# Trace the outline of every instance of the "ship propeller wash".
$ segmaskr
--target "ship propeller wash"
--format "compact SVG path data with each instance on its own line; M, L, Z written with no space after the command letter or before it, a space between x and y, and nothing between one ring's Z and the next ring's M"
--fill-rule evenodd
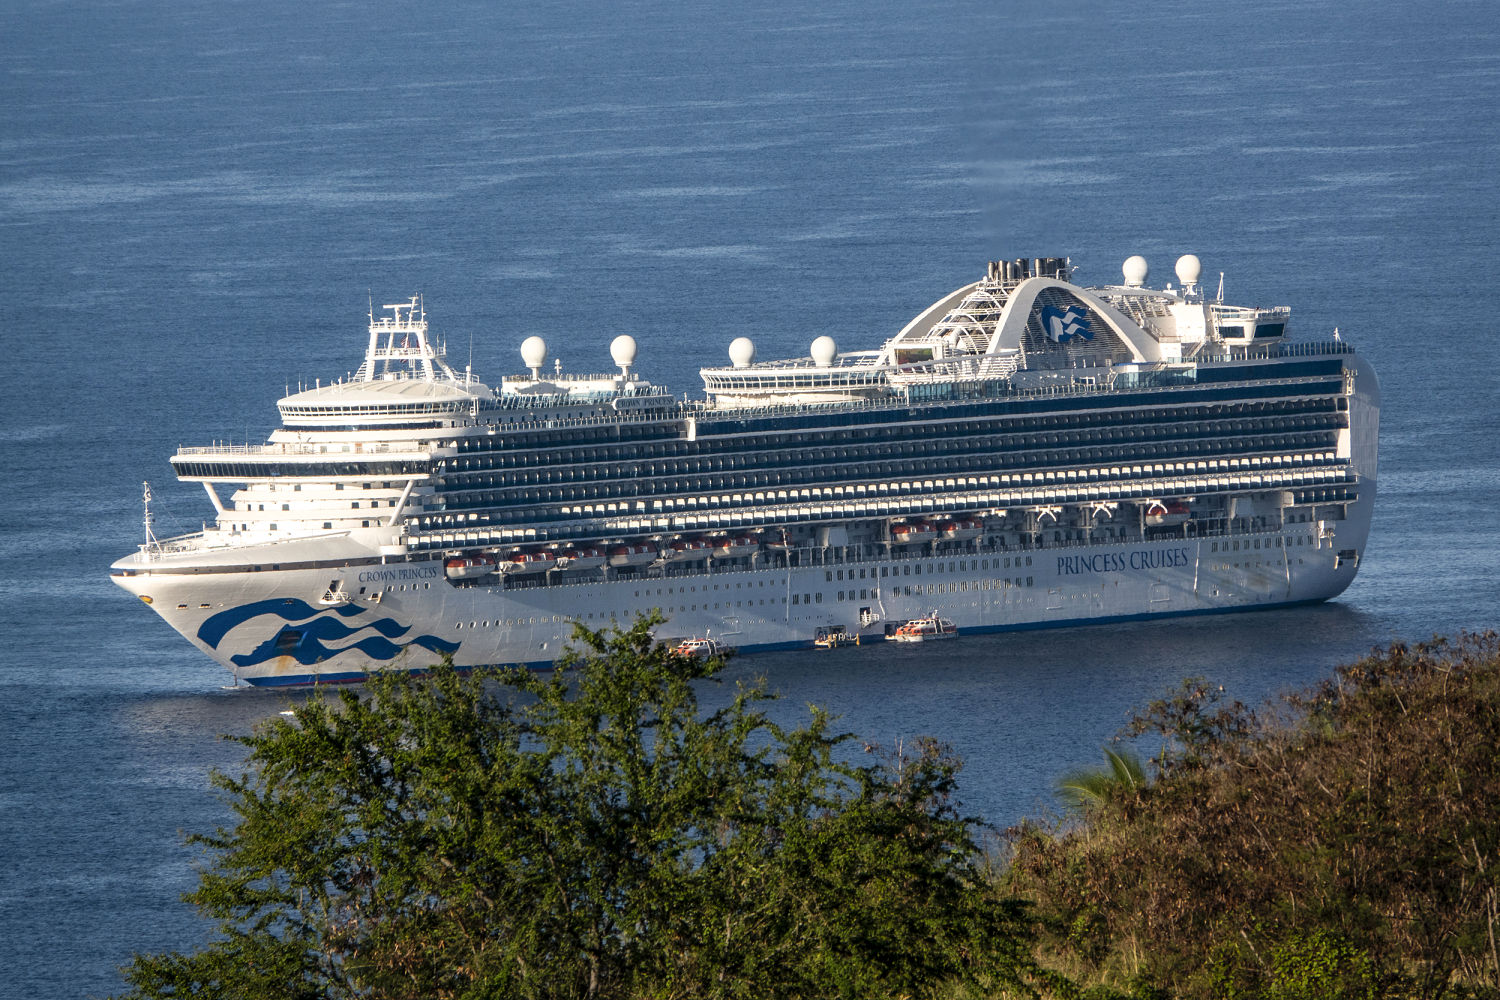
M459 666L553 663L578 622L595 628L660 608L664 641L713 634L744 650L806 646L835 629L875 638L917 618L941 616L963 634L1326 601L1350 585L1365 547L1375 493L1379 390L1375 374L1345 340L1289 341L1289 309L1234 307L1201 294L1197 257L1177 261L1178 288L1150 289L1144 259L1127 259L1119 285L1080 287L1066 258L999 260L874 348L842 352L830 334L818 335L805 358L759 362L747 337L729 344L730 365L702 369L705 399L681 400L637 374L635 340L619 335L609 347L616 372L565 375L538 336L521 344L525 372L490 386L448 365L417 298L371 313L364 361L354 376L290 394L279 402L281 425L262 446L183 447L170 459L179 480L202 483L217 518L198 534L147 540L113 565L113 578L242 683L273 685L359 680L375 670L421 670L447 655Z

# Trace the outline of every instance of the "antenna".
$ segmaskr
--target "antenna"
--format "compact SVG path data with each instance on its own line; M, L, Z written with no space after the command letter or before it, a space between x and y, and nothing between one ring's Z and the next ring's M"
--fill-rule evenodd
M1217 300L1220 305L1224 302L1224 272L1221 271L1217 296Z

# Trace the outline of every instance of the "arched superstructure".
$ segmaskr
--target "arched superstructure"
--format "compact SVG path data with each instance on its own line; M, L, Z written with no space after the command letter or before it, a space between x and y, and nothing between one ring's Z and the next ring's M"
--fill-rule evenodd
M1158 342L1138 325L1093 292L1067 282L1045 277L1033 277L1023 281L1011 292L1003 318L994 336L990 351L996 354L1029 346L1034 349L1039 339L1047 337L1045 331L1039 329L1038 315L1043 307L1043 300L1053 299L1047 303L1057 309L1056 299L1070 300L1087 308L1090 337L1096 339L1108 333L1117 347L1113 361L1153 362L1161 359ZM1118 357L1118 350L1128 351L1128 357Z

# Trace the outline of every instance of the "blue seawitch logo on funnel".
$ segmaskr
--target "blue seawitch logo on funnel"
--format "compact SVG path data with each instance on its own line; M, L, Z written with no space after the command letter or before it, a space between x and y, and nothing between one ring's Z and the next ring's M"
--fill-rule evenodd
M1053 306L1044 306L1040 318L1043 329L1049 339L1060 344L1065 344L1075 339L1091 341L1093 336L1087 313L1081 306L1072 305L1063 311Z

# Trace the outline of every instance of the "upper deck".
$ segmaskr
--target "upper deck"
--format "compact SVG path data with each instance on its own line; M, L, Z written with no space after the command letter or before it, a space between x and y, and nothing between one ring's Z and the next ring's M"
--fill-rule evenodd
M1139 256L1126 261L1122 284L1089 289L1071 283L1071 263L1063 257L991 262L984 277L936 301L878 349L840 354L831 335L817 337L807 358L754 363L754 345L744 337L730 345L731 367L702 369L705 388L716 405L726 408L857 403L886 398L908 400L942 395L944 385L961 396L990 383L1040 384L1025 374L1089 371L1080 376L1091 382L1110 379L1114 369L1228 358L1235 347L1279 341L1286 333L1289 309L1230 306L1206 299L1198 289L1201 265L1191 254L1177 261L1180 290L1145 288L1146 264Z

